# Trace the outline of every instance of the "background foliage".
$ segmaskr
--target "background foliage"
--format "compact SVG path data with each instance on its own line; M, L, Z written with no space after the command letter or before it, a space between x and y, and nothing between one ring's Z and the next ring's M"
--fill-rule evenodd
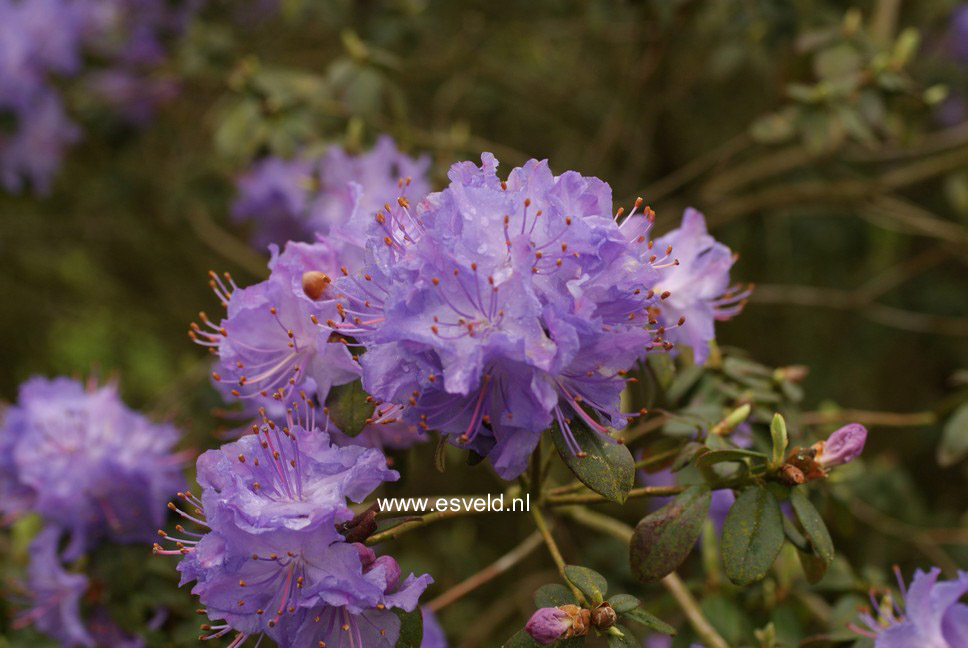
M792 434L813 440L842 420L859 420L872 428L863 467L853 466L825 490L823 512L842 558L818 587L807 587L786 555L765 582L744 591L725 584L715 560L699 551L681 573L701 597L703 611L732 645L761 645L753 631L772 621L785 646L844 627L871 584L885 583L894 562L906 573L935 563L947 571L968 565L967 418L960 406L968 397L968 123L951 119L968 87L968 65L953 58L948 20L956 2L884 0L848 3L816 0L444 2L428 0L285 1L278 7L209 2L169 62L184 80L180 95L147 127L136 130L79 106L85 132L47 197L0 195L0 358L0 395L13 401L18 383L34 374L119 374L127 402L185 427L189 446L214 446L219 398L208 385L207 357L184 336L197 310L217 307L207 285L208 268L231 270L240 286L264 277L264 256L228 218L234 176L256 156L333 142L364 149L379 132L391 132L405 150L430 152L436 186L442 188L449 163L492 150L508 169L532 156L609 181L618 205L642 195L658 214L658 232L671 228L687 204L705 211L715 235L741 254L733 276L758 285L745 313L717 330L727 356L748 357L769 366L806 365L802 400L784 395ZM494 561L530 532L529 519L504 514L497 524L474 518L443 523L400 541L403 569L435 574L433 597ZM528 618L535 587L555 579L551 561L536 551L519 571L503 575L442 610L442 623L459 645L498 645ZM106 580L137 572L145 580L145 597L116 602L118 618L136 630L153 606L171 603L176 612L153 645L189 645L196 633L188 592L173 592L171 565L130 547ZM661 618L676 617L673 601L660 589L635 584L618 542L572 527L558 530L563 550L645 600ZM504 488L484 467L457 470L463 459L455 450L445 475L429 470L434 448L422 446L395 457L407 495L478 492ZM2 553L22 562L29 521L0 536ZM632 524L648 510L642 500L614 512ZM0 638L0 645L38 645L27 631Z

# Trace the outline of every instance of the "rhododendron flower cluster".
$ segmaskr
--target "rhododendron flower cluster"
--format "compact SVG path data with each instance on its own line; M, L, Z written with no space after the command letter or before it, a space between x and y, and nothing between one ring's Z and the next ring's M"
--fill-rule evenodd
M325 432L313 427L310 410L305 421L294 419L291 411L284 427L265 418L254 433L202 455L198 461L198 480L202 488L201 496L182 494L191 512L178 511L202 530L199 534L179 526L177 534L166 538L176 546L172 550L156 546L156 552L183 556L178 568L184 584L195 580L194 589L210 618L223 623L210 626L210 639L236 632L232 645L240 645L247 637L265 634L283 646L394 646L401 622L391 609L415 610L419 596L432 579L426 575L401 579L401 569L391 556L376 556L370 548L350 541L341 533L354 518L346 500L359 502L381 483L399 478L379 451L356 446L334 447Z
M489 458L500 476L510 479L521 473L543 430L557 423L575 455L582 452L571 426L577 424L609 437L609 427L622 428L631 415L618 409L628 370L649 351L672 349L668 336L687 321L685 314L710 321L695 325L684 341L703 347L710 341L714 316L728 317L736 307L716 290L727 285L732 256L709 238L697 212L689 215L683 230L668 237L683 244L697 268L674 275L681 264L673 245L658 246L649 237L653 213L613 213L609 185L570 171L556 177L545 162L532 161L510 173L506 182L497 177L497 159L484 153L481 166L460 163L450 169L450 187L413 205L404 197L369 218L368 264L359 273L346 272L334 283L341 296L342 320L328 325L363 343L363 386L376 400L403 406L405 418L422 428L439 430L458 444ZM667 307L673 291L661 288L664 281L681 293L676 307Z
M173 426L153 423L123 405L114 385L86 388L75 380L34 378L21 387L18 403L7 411L0 433L0 465L3 469L0 485L0 506L5 514L37 513L48 523L69 532L71 539L64 558L71 560L103 538L121 542L148 542L164 518L164 503L183 486L182 469L186 456L171 451L181 436Z
M186 456L171 450L181 436L174 426L154 423L126 407L119 398L115 384L98 388L65 378L33 378L21 386L18 402L6 411L0 433L0 510L10 518L33 512L43 519L45 526L30 544L27 584L30 608L17 617L16 625L30 624L67 645L142 645L138 639L127 636L101 611L102 618L84 623L79 603L89 586L88 577L64 567L103 540L125 543L149 543L165 516L165 504L184 484L182 473ZM59 548L66 533L69 537L65 549Z

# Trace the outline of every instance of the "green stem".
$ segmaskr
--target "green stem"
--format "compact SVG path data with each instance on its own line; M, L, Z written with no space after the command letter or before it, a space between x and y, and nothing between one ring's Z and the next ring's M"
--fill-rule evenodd
M559 549L552 536L546 521L543 515L538 507L533 507L531 512L538 530L547 545L550 554L558 569L560 575L562 579L572 591L577 601L585 605L585 600L584 596L578 588L571 583L565 574L565 563Z

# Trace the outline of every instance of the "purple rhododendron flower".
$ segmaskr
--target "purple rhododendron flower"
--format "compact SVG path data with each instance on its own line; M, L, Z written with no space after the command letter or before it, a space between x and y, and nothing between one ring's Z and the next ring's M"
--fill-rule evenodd
M12 491L14 498L3 497L0 505L6 513L15 515L28 511L36 512L48 521L71 532L71 542L64 557L71 560L103 536L119 542L148 542L165 517L164 503L184 485L181 470L185 456L171 452L181 435L170 425L155 424L123 405L114 386L85 389L79 382L63 378L54 379L34 378L22 385L17 404L8 410L0 434L3 457L0 464L11 469L0 484L5 492Z
M359 365L341 338L326 323L339 316L339 304L329 296L330 277L339 270L335 254L324 242L313 244L290 242L281 255L275 246L271 246L270 276L267 280L246 288L239 288L228 278L226 283L213 274L213 289L226 307L226 317L216 326L202 312L202 327L194 323L189 334L196 342L211 349L218 357L212 377L233 396L252 401L258 406L270 406L273 400L287 404L294 391L303 390L324 402L331 387L357 380L360 375Z
M421 648L448 648L448 642L445 634L434 612L426 607L422 607L421 610L423 622L423 635L421 644Z
M673 343L689 345L693 350L696 363L701 365L708 356L709 344L715 337L714 322L731 318L740 311L750 291L729 290L729 271L736 259L729 248L718 242L708 234L703 214L689 207L684 213L681 226L656 240L655 247L660 250L670 246L680 264L665 270L655 290L659 292L670 291L670 296L657 307L659 321L668 327L684 316L684 324L668 331L667 338Z
M238 632L233 645L240 645L248 636L266 634L281 646L346 645L393 647L399 632L399 621L390 608L415 609L420 595L432 579L427 575L402 579L399 565L389 556L376 557L369 548L347 542L336 527L354 518L345 500L360 501L382 482L399 478L378 451L359 447L334 447L324 431L307 428L291 414L284 427L265 419L256 433L202 455L198 461L198 478L203 491L200 498L185 493L186 501L202 515L180 514L204 527L204 533L169 539L179 548L167 551L156 545L155 552L183 556L178 568L184 582L197 581L192 591L206 607L210 618L224 621L212 627L212 638Z
M371 150L353 156L338 146L330 146L322 156L302 155L290 160L272 157L257 162L238 179L239 196L231 209L236 220L254 222L252 238L254 245L261 247L290 240L313 241L318 234L325 237L330 246L340 254L340 263L356 270L362 261L366 240L364 224L388 202L395 201L402 193L420 199L431 190L426 176L430 160L425 156L415 159L400 152L390 136L380 136ZM399 183L408 177L410 182Z
M623 427L630 416L618 410L626 372L649 349L666 345L661 336L671 327L654 328L650 310L666 298L653 290L662 270L675 265L672 257L641 256L651 246L646 236L650 222L629 218L620 225L612 215L610 189L606 183L571 172L554 177L546 162L533 161L511 171L506 183L497 178L495 157L484 153L481 168L469 163L453 165L448 190L430 195L412 210L405 198L369 220L369 262L362 271L337 280L345 305L341 330L367 346L362 358L364 387L376 398L408 407L404 415L422 429L439 429L457 444L488 456L500 476L511 479L522 471L543 430L557 422L573 452L581 452L570 426L580 425L608 437L608 426Z
M549 645L555 641L572 626L571 618L563 611L557 608L540 608L534 612L525 627L525 631L538 643L542 645Z
M65 646L83 646L87 648L95 646L95 641L80 618L80 602L89 585L87 577L82 574L67 572L61 564L58 553L58 545L62 532L58 527L47 526L30 543L27 586L30 594L31 607L15 618L14 627L32 625L42 632L58 640Z
M867 434L866 428L862 424L853 423L844 426L832 433L826 441L820 441L812 447L816 450L816 460L825 470L848 463L861 454L865 445Z
M859 617L866 627L850 626L854 631L864 636L875 639L875 648L949 648L957 646L968 646L968 605L958 602L968 591L968 572L960 572L954 580L937 582L941 570L933 567L928 573L917 569L909 589L905 587L899 571L896 575L904 604L895 608L897 616L886 614L872 595L874 610L881 609L883 613L877 618L865 613Z

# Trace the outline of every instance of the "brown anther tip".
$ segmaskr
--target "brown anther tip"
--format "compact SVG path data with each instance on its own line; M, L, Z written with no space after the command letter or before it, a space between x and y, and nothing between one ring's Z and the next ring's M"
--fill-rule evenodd
M576 454L576 456L579 458L583 458L587 457L587 452L583 451L581 451Z
M665 291L660 295L660 299L664 300L668 298L671 294L671 292L669 291Z

